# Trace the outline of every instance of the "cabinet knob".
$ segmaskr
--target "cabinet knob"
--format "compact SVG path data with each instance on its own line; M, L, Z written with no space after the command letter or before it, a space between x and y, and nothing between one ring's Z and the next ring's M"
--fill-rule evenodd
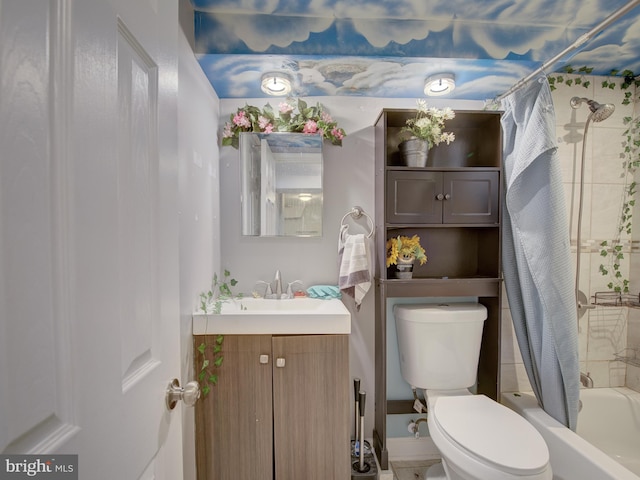
M436 199L441 201L442 200L446 197L441 193L439 194L437 194Z
M452 196L448 193L444 195L444 199L447 200L449 200L451 197Z
M285 367L285 358L277 358L276 361L276 366L277 368L281 368Z
M259 358L260 365L261 364L268 364L269 360L269 356L265 354L261 354Z

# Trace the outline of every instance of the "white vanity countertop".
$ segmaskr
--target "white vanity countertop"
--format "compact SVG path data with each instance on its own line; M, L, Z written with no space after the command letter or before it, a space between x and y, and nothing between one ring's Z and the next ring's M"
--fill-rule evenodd
M193 314L193 335L214 334L237 334L241 335L262 334L351 334L351 314L340 299L328 299L298 298L281 300L246 298L224 301L219 314L197 312Z

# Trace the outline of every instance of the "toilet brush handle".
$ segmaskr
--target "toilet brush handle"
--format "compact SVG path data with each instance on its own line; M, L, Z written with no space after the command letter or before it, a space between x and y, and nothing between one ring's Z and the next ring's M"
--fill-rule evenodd
M358 446L359 436L358 430L359 424L359 402L360 382L360 378L354 378L354 432L355 448L355 452L357 455L359 444Z
M365 469L364 466L364 419L365 413L366 393L361 391L359 394L359 402L360 424L360 440L359 463L359 471L363 473Z

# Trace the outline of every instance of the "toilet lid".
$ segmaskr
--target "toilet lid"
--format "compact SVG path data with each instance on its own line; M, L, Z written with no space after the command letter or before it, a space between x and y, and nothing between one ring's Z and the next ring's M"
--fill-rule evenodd
M464 395L466 396L441 397L436 400L431 421L435 421L443 432L450 440L477 457L503 471L519 475L536 473L545 469L549 461L549 454L547 446L542 437L533 426L515 412L483 395Z

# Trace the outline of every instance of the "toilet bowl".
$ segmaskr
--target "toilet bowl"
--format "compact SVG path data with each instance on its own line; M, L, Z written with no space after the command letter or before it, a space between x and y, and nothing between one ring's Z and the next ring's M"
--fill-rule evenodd
M447 479L455 480L513 480L517 479L538 480L551 480L552 476L547 445L536 429L515 412L483 395L471 395L468 390L442 395L438 392L426 391L429 432L442 457Z
M427 479L474 480L551 480L552 476L547 445L537 430L524 419L506 407L483 395L473 395L469 390L476 380L483 325L487 315L485 307L481 303L461 303L414 305L394 305L402 377L415 388L424 389L428 410L428 422L430 435L442 458L442 467L434 467L427 472Z

